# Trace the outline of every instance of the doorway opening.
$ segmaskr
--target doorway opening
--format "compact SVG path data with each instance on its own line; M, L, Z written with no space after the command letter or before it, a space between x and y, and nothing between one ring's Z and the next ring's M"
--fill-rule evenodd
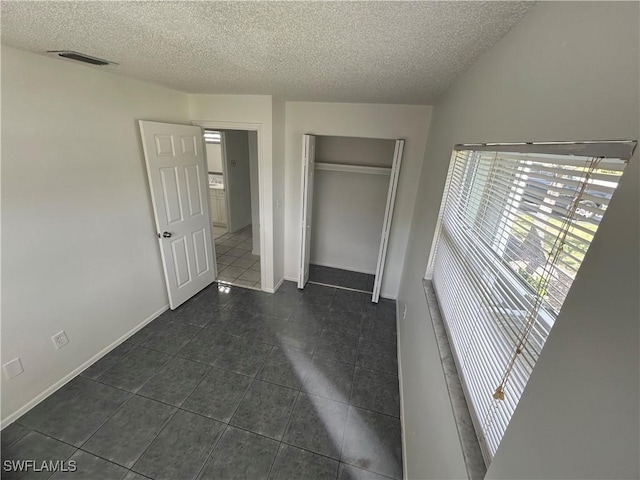
M216 280L220 283L261 290L263 289L261 261L260 217L258 163L258 131L231 129L219 129L205 128L204 133L209 181L209 195L214 247L217 269Z

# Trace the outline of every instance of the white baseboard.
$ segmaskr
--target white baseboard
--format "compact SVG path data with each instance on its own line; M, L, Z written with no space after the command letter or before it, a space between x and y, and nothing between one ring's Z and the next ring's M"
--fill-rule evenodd
M279 282L271 289L269 288L264 288L263 291L265 291L269 293L275 293L282 284L284 280L284 278L281 278Z
M283 283L284 282L284 278L281 278L275 286L274 288L274 292L271 293L275 293L280 287Z
M403 404L403 382L401 358L400 329L401 314L400 309L400 304L396 300L396 321L397 343L398 376L399 382L400 406L401 433L402 451L403 473L403 477L407 479L407 466L406 449L407 445L406 440L406 435L404 411Z
M169 305L167 304L147 318L141 323L120 337L91 358L48 388L15 412L3 419L0 424L0 430L13 423L18 418L33 408L62 387L75 378L79 374L106 355L163 313L169 309Z
M284 280L289 281L291 281L297 284L298 280L298 278L296 277L285 276L284 279Z

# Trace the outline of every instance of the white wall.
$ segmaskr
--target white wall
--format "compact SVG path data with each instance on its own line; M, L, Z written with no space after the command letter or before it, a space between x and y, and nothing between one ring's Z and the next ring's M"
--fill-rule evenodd
M260 178L259 193L263 206L273 205L276 198L283 194L274 190L280 181L275 178L273 154L274 150L273 119L273 100L271 96L261 95L188 95L190 118L197 122L208 122L221 128L243 128L245 124L252 124L258 129L259 155L259 172ZM282 278L281 273L274 270L274 252L281 252L283 247L281 237L276 238L274 219L277 215L268 208L260 212L261 216L260 229L264 239L262 244L265 250L271 252L271 256L265 256L262 265L264 269L264 276L263 289L271 292ZM278 271L283 269L278 267Z
M639 3L542 2L537 6L447 92L435 107L420 184L399 297L399 307L408 306L407 320L400 322L400 336L407 478L460 478L466 475L420 280L425 271L452 147L456 143L570 140L637 139L640 132ZM624 176L572 288L488 473L486 478L638 478L639 338L638 284L639 246L638 156L637 152Z
M252 212L250 174L249 136L247 131L239 130L220 130L223 135L223 149L226 159L224 173L224 180L228 214L227 227L229 232L235 232L251 224Z
M379 251L390 176L316 170L314 176L313 204L310 263L364 273L375 274Z
M206 143L206 149L208 169L209 172L215 172L222 173L223 170L222 165L221 144Z
M395 139L404 138L406 142L393 223L381 296L395 298L397 294L412 214L420 169L422 162L431 111L429 106L325 103L301 102L286 102L285 168L285 201L286 205L285 232L285 278L296 279L298 268L300 234L299 230L302 135L306 133L321 135Z
M391 140L364 138L327 136L318 136L316 139L316 145L315 158L317 162L340 163L354 165L359 165L392 168L395 149L395 141Z
M271 204L273 208L274 254L274 281L277 286L284 278L285 250L285 145L285 133L286 119L285 102L273 97L272 102L273 148L273 160L272 164L273 174L273 195L271 200ZM287 250L287 257L294 253Z
M185 95L149 84L127 79L92 68L32 54L2 46L2 364L19 355L25 373L8 381L2 375L2 413L3 425L31 406L31 402L118 339L168 305L137 123L138 119L188 123L187 99ZM54 348L50 337L64 328L71 342L60 351Z

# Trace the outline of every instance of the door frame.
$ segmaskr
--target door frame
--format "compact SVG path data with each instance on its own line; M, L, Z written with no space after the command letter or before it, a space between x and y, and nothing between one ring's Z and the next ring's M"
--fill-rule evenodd
M226 148L225 139L225 132L220 131L221 160L222 166L223 178L228 178L227 175L229 168L227 160ZM229 184L225 180L225 205L227 224L227 232L230 233L230 225L231 213L230 200L229 202L231 189Z
M272 184L265 174L265 169L263 152L264 144L263 124L259 123L235 122L207 120L193 120L191 123L204 129L221 130L239 130L256 132L257 137L258 185L259 209L259 220L261 281L261 290L274 294L275 289L267 286L267 278L273 278L273 252L266 248L266 226L265 222L266 214L271 207L267 204L265 191L272 191ZM216 260L216 279L217 277L217 258ZM273 229L269 227L268 231L272 233Z

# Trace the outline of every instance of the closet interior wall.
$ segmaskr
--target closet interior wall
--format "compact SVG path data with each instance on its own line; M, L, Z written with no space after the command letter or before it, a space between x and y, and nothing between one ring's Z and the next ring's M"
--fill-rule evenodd
M327 136L316 136L314 192L311 238L310 281L372 292L379 251L391 170L396 140ZM376 167L368 170L355 168L351 171L332 170L333 166Z

